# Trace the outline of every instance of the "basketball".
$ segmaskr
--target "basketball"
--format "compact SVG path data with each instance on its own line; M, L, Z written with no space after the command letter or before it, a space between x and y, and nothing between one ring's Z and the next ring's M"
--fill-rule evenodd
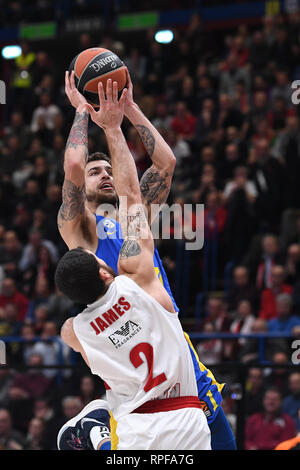
M78 54L72 61L69 67L69 74L74 70L75 74L75 84L80 93L86 98L89 103L95 107L99 107L98 88L98 83L103 82L104 92L106 89L106 83L108 79L118 82L118 89L119 93L122 91L126 84L126 69L120 58L113 52L103 48L89 48Z

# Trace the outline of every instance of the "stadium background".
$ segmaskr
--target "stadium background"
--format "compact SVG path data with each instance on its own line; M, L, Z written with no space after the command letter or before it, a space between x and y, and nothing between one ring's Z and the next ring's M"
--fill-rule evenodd
M205 203L205 247L197 252L184 250L184 241L170 240L157 242L176 300L180 307L183 326L190 334L202 362L212 369L219 381L226 381L223 406L236 436L239 448L274 448L280 441L299 433L300 383L299 362L293 348L300 336L300 200L299 192L300 156L299 106L292 104L292 82L300 78L300 12L297 0L267 2L204 0L151 1L147 0L55 1L1 1L0 46L18 44L22 46L22 57L6 60L1 56L1 78L6 86L6 105L0 105L0 335L7 345L7 365L0 368L0 447L6 449L56 449L56 430L85 404L104 393L103 383L92 376L80 359L60 342L59 329L66 318L79 312L80 306L72 304L55 290L53 276L57 262L66 249L57 229L56 218L61 202L64 146L75 114L64 93L64 73L73 57L82 49L97 46L105 47L119 54L129 68L134 86L135 100L173 149L177 162L169 203ZM151 163L135 130L127 120L123 127L140 176ZM89 129L89 151L108 150L101 131L91 123ZM168 28L174 32L171 44L160 44L154 40L155 31ZM253 428L265 417L263 435L253 436ZM274 442L274 420L282 430ZM194 216L187 223L194 229L197 222Z

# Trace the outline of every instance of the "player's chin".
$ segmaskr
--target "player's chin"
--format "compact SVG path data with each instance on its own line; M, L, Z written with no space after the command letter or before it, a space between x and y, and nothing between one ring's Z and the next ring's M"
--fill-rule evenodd
M99 203L110 203L114 204L117 202L118 198L117 194L114 188L110 188L104 190L102 189L98 191L97 198Z

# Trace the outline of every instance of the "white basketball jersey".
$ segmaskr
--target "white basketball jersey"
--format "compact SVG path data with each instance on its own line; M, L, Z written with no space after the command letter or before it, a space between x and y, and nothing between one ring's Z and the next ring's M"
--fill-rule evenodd
M117 276L101 299L90 305L82 312L74 318L74 330L86 354L92 373L101 377L107 385L107 397L111 411L116 419L129 413L151 399L158 398L170 398L182 396L197 396L197 388L192 359L177 313L168 312L152 297L127 276Z

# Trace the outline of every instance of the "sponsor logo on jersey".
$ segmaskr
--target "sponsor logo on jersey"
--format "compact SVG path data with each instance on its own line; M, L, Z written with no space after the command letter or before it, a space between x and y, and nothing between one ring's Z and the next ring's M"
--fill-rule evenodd
M117 303L112 306L112 307L102 314L96 317L90 324L96 333L96 336L102 332L110 326L122 316L130 309L131 305L124 297L120 297Z
M117 349L118 349L123 345L126 343L140 331L141 331L141 327L137 324L132 321L128 321L118 330L117 330L111 335L109 337L110 340L116 348Z
M106 231L107 235L112 235L116 233L116 225L112 220L106 219L103 221L103 225L106 227Z

